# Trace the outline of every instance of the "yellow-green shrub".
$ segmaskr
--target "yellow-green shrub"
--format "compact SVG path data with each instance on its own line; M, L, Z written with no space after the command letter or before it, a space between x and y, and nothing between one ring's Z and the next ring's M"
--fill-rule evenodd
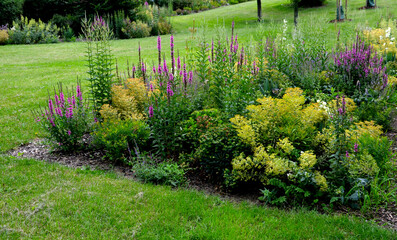
M248 112L247 117L238 115L231 119L241 140L252 147L252 156L247 156L242 153L232 161L233 171L234 178L240 181L259 181L265 184L271 184L275 182L270 180L276 178L282 181L287 181L293 185L302 187L307 186L315 187L320 191L326 191L328 186L325 177L319 172L315 172L315 166L317 162L317 157L311 149L316 134L318 130L316 125L327 118L326 112L316 103L305 106L305 98L301 89L297 88L288 88L282 99L267 97L257 100L260 105L251 105L247 107Z
M114 85L112 88L112 105L107 104L103 105L100 111L101 117L105 120L127 119L134 120L141 120L145 118L146 114L144 111L144 106L149 100L149 94L152 92L147 90L146 86L142 79L136 78L130 78L125 81L125 84L121 85Z
M7 30L0 30L0 44L4 44L8 41L9 37L8 32L7 34Z
M288 88L282 99L267 97L256 100L260 105L249 105L247 108L248 112L247 117L236 115L231 121L237 129L238 135L242 141L250 145L254 148L261 144L265 146L271 143L275 143L279 139L284 139L286 136L296 146L302 149L309 147L314 138L316 131L316 124L326 119L328 114L320 107L318 103L314 103L304 106L305 98L301 89L297 88Z

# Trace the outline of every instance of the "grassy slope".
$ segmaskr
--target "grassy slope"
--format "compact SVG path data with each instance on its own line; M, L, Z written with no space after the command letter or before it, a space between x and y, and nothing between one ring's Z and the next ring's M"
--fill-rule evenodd
M34 123L30 110L36 108L45 101L48 89L52 89L59 81L65 85L70 86L76 82L76 77L84 78L86 69L84 59L85 43L64 43L62 44L38 45L0 46L0 152L8 150L35 137L40 134L38 125ZM173 17L172 20L175 27L175 45L182 55L184 54L185 41L190 37L189 27L195 25L202 29L204 19L208 30L206 34L208 38L214 37L216 27L224 23L228 30L232 20L236 20L236 32L243 41L257 40L269 35L274 36L282 27L283 18L288 20L290 30L292 26L293 10L287 6L288 0L263 1L264 24L258 27L255 19L256 1L216 9L192 15ZM348 14L353 21L336 26L326 22L334 17L335 1L328 1L328 5L324 7L311 9L301 9L300 13L302 25L309 29L315 28L320 29L331 46L335 44L336 34L340 27L342 41L352 40L356 26L362 24L368 24L373 27L381 17L397 11L397 0L379 2L382 8L375 10L361 11L355 10L364 3L360 0L353 0L349 1L352 10ZM112 42L112 49L120 65L120 69L125 69L126 61L136 62L138 43L141 43L145 59L150 62L156 58L156 37L151 38L115 41ZM163 46L169 46L169 36L164 36L163 41Z
M245 202L237 204L198 192L180 189L176 191L166 187L143 184L111 174L104 174L98 171L76 170L54 164L49 164L33 160L22 160L0 155L0 172L2 172L0 186L0 239L75 239L79 238L98 239L246 239L395 239L397 235L364 221L342 216L329 216L310 211L285 211L256 206Z

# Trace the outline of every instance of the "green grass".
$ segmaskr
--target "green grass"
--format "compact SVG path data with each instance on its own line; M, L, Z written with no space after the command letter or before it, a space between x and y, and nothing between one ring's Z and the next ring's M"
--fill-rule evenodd
M0 170L1 174L0 191L0 239L78 239L82 238L95 239L262 239L395 239L397 234L352 217L333 215L321 215L315 212L303 210L295 211L286 211L253 205L247 202L235 203L195 191L143 184L112 174L88 170L72 169L56 164L50 164L39 161L0 156Z

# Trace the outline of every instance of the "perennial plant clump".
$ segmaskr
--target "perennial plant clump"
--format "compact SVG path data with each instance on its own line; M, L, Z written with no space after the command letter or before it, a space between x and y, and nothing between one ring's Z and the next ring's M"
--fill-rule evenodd
M351 48L346 47L345 50L334 55L335 70L338 74L338 77L336 78L334 83L339 90L345 91L345 93L351 96L357 92L363 94L373 89L379 91L384 90L387 86L388 77L386 73L386 67L382 67L383 59L372 47L367 45L357 36L356 41Z
M76 150L83 146L83 136L90 131L92 120L88 105L84 100L80 85L78 83L75 93L70 93L68 96L62 89L61 84L59 87L59 91L54 93L54 98L49 97L47 106L43 109L37 112L35 112L36 120L48 134L49 140L53 142L56 148L61 150L70 151Z

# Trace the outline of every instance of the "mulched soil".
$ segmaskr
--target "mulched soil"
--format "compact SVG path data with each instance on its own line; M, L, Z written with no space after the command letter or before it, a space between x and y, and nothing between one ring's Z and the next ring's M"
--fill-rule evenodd
M122 176L136 180L130 166L114 165L114 163L104 159L104 155L102 152L94 151L87 151L70 154L59 152L50 151L49 147L39 140L35 140L27 144L21 146L9 152L9 155L21 158L32 158L52 163L58 163L73 168L86 168L88 167L93 170L113 171ZM223 199L235 202L247 201L259 205L263 204L258 201L258 197L257 193L249 191L237 194L234 194L226 192L220 187L209 183L196 175L190 174L188 175L189 181L188 188L204 192L204 193L218 196ZM338 207L335 214L354 215L366 219L370 221L374 221L381 226L391 229L397 230L397 205L396 203L387 205L387 208L383 207L365 214L365 215L359 211L344 207L345 206ZM387 135L389 138L394 140L393 150L397 153L397 133L388 133ZM395 125L397 129L397 119Z

